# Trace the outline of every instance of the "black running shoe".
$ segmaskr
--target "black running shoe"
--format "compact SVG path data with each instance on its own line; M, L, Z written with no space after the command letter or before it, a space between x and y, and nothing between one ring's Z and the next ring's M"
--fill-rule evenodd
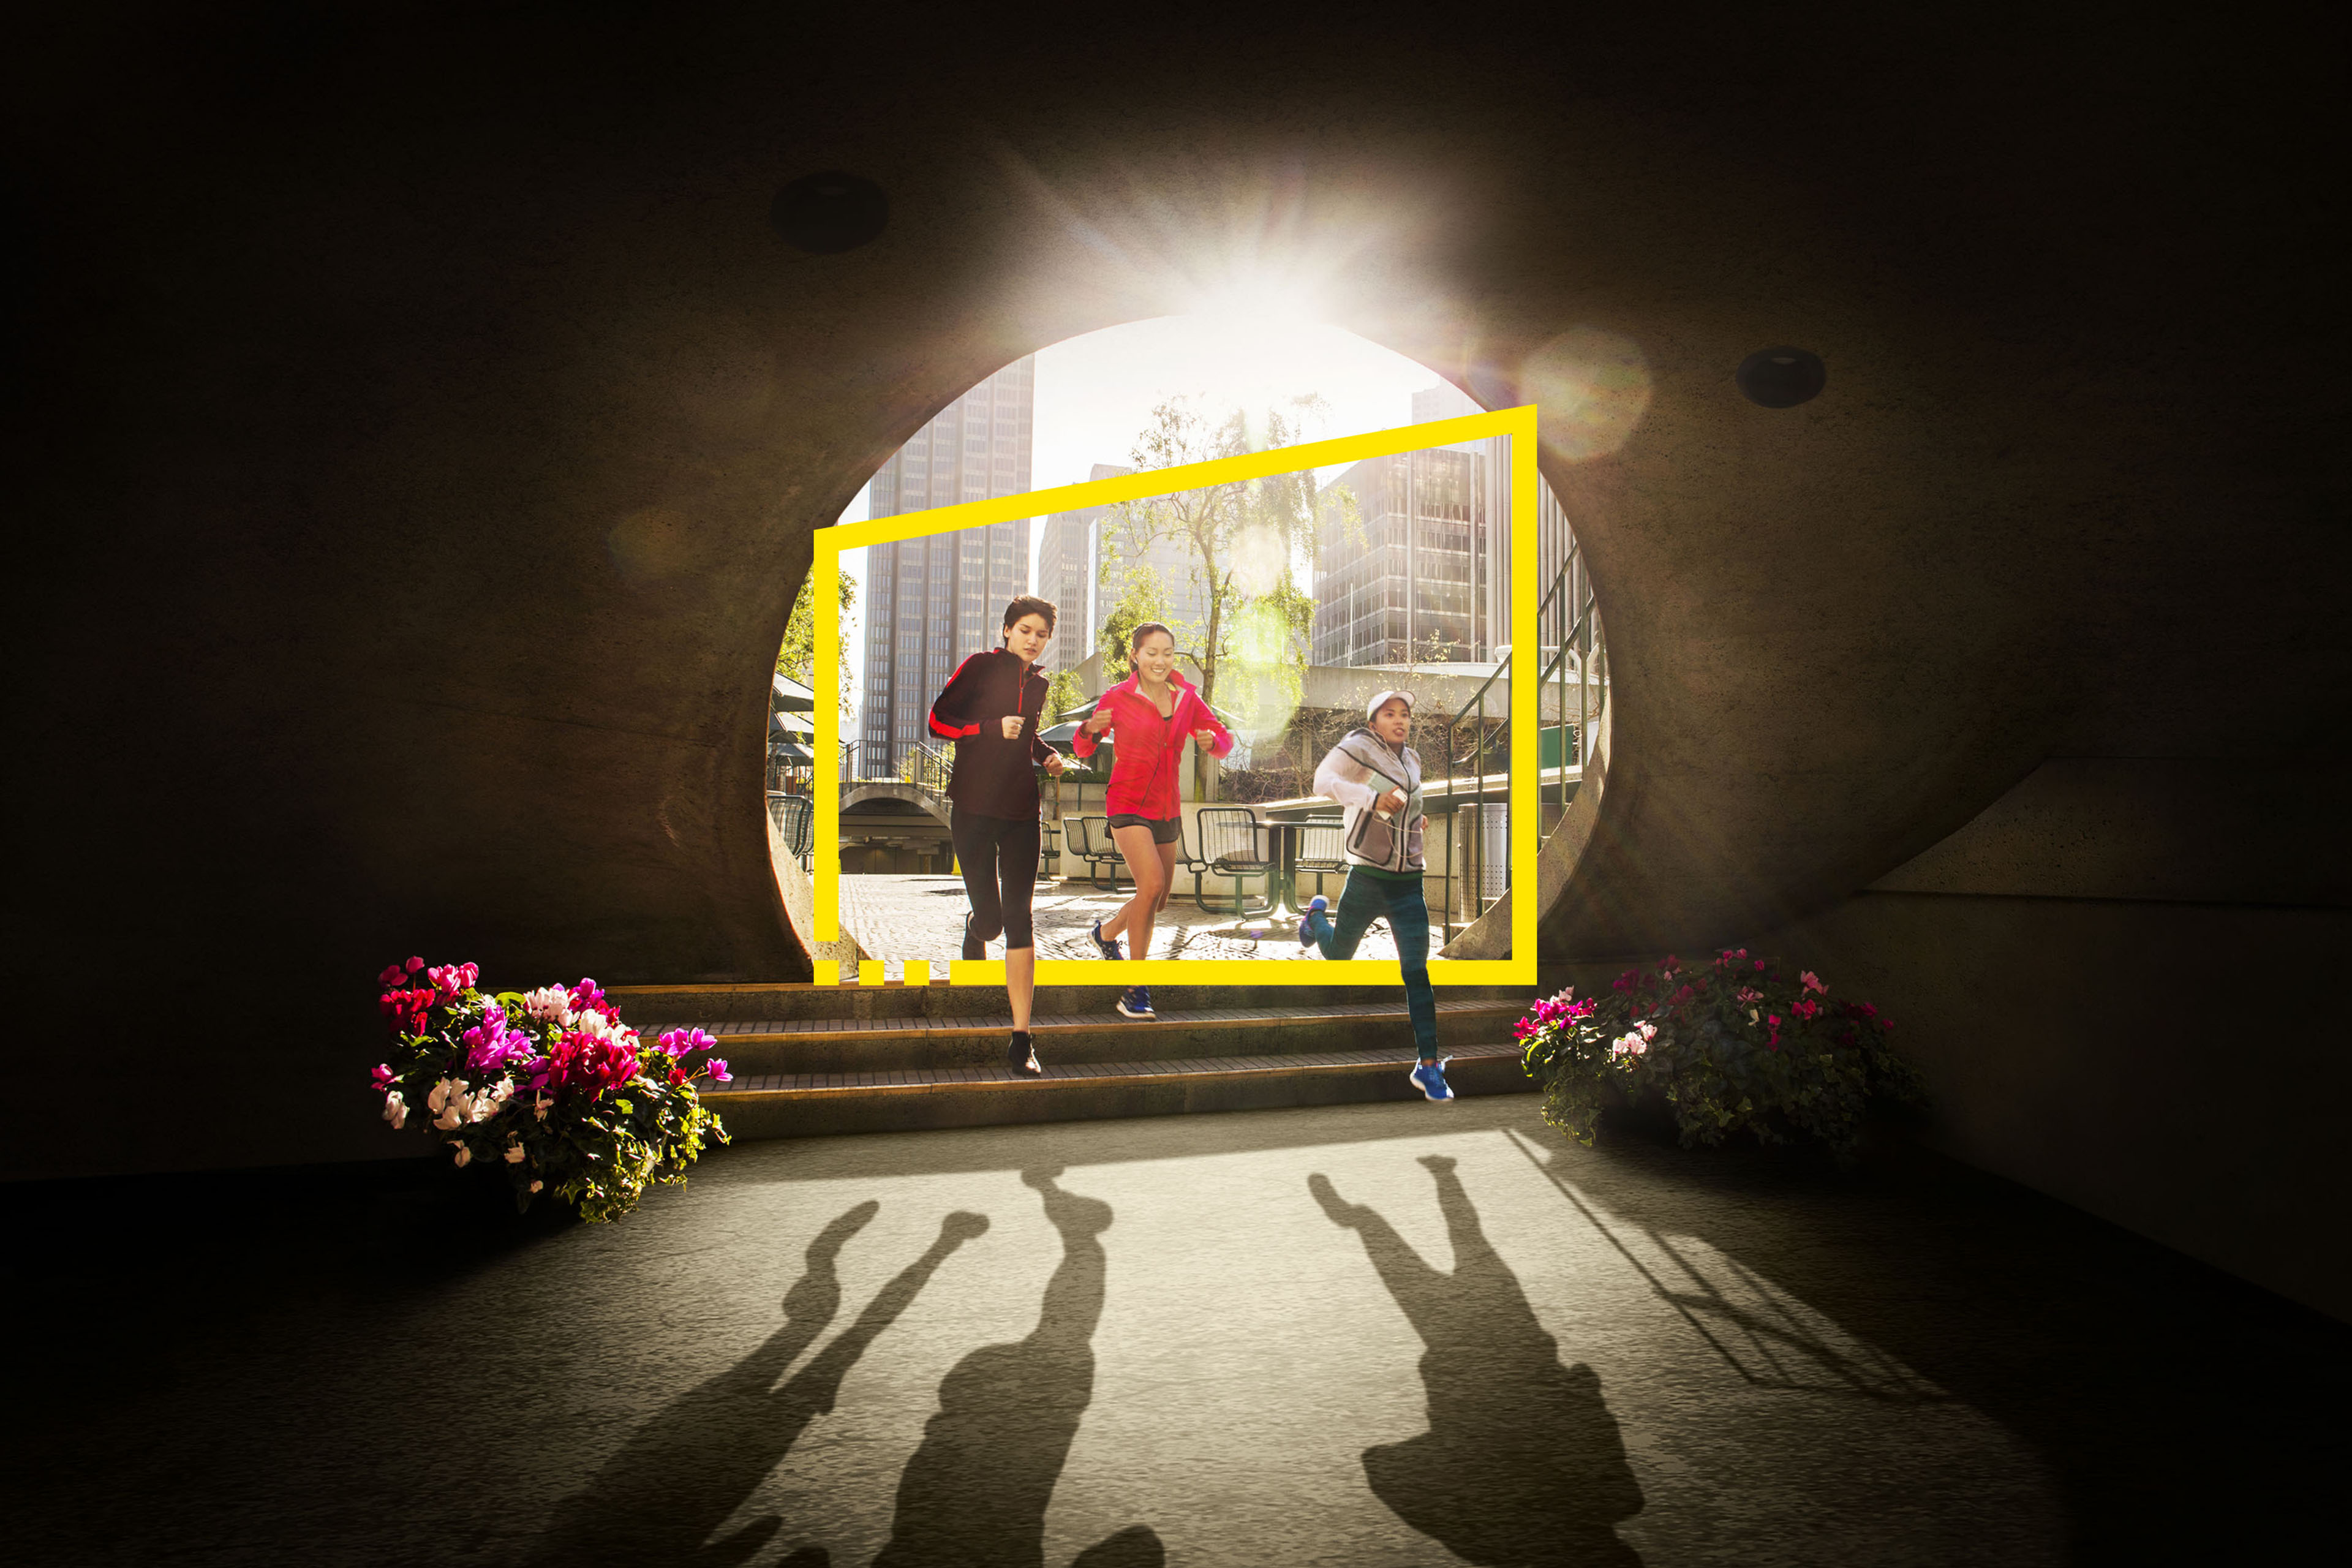
M971 930L971 915L968 912L963 930L961 955L965 960L984 960L988 955L985 942L974 935Z
M1043 1069L1036 1058L1029 1034L1024 1032L1013 1032L1008 1043L1007 1062L1009 1069L1015 1073L1034 1077L1043 1076Z

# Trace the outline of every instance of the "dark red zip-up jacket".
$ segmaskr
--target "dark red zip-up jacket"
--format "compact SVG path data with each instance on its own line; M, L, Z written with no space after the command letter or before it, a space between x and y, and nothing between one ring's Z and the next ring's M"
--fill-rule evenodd
M932 704L929 721L933 736L954 741L956 750L947 794L958 808L982 816L1031 820L1039 815L1040 796L1035 770L1052 752L1037 733L1049 680L1043 672L1000 647L966 658ZM1017 713L1024 721L1018 739L1004 738L1001 720Z

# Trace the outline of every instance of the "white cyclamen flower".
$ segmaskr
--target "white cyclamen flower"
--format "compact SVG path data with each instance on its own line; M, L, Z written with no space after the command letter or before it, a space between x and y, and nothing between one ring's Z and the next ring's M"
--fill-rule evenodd
M453 1079L445 1079L436 1082L427 1094L427 1109L437 1114L442 1111L451 1092L463 1087Z
M604 1015L591 1012L579 1016L576 1026L578 1032L599 1040L610 1040L614 1035L614 1026Z
M527 993L524 997L525 1009L531 1017L540 1021L564 1021L570 1010L568 991L559 986L549 986Z
M552 1098L543 1093L539 1093L534 1096L531 1105L536 1120L542 1121L546 1120L551 1107L554 1102Z
M472 1158L470 1150L462 1141L453 1141L455 1149L454 1163L457 1168L462 1168L468 1164Z
M401 1091L394 1090L387 1093L383 1116L395 1131L404 1126L408 1109Z
M525 1158L525 1152L519 1141L511 1141L504 1151L504 1160L509 1163L520 1163Z
M544 1184L543 1181L535 1179L530 1184L528 1191L535 1194L542 1190Z

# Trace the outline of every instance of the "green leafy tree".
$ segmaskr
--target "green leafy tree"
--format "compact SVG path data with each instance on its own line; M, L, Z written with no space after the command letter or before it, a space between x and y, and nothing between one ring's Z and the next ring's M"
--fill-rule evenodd
M1047 727L1057 721L1062 713L1083 703L1086 696L1083 684L1075 668L1066 668L1056 672L1050 679L1045 707L1048 721Z
M775 664L777 672L813 688L814 665L815 632L812 575L803 581L795 602ZM852 708L851 649L858 583L846 570L840 572L838 581L837 672L839 713L845 724L850 719Z
M1118 589L1118 595L1098 631L1106 685L1126 679L1130 669L1129 647L1134 628L1148 622L1167 622L1164 587L1155 568L1139 562L1119 569L1118 557L1107 550L1102 569L1102 586Z
M1198 646L1201 696L1213 703L1221 673L1229 662L1273 675L1295 706L1310 647L1313 602L1294 579L1293 558L1315 559L1319 511L1315 474L1307 470L1209 486L1119 505L1110 531L1128 556L1139 558L1156 540L1170 540L1181 550L1206 609ZM1158 405L1129 455L1138 470L1177 467L1295 444L1328 410L1319 396L1308 395L1266 413L1257 426L1238 407L1213 420L1180 396ZM1211 798L1209 758L1195 753L1196 784L1201 798ZM1353 499L1342 493L1332 499L1349 522L1357 518Z

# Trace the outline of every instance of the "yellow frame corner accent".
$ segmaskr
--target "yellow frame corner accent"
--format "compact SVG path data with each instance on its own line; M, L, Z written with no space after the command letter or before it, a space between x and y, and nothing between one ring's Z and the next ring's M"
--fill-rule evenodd
M1538 637L1538 410L1530 405L1493 412L818 529L814 542L814 615L819 626L840 619L837 585L842 552L1028 518L1499 436L1511 437L1513 661L1510 702L1511 886L1515 894L1536 888L1540 830L1538 685L1518 671L1520 627ZM1040 960L1035 967L1038 984L1402 984L1395 961L1261 961L1246 959L1150 959L1111 966L1098 960ZM836 639L819 636L813 652L817 770L827 787L814 791L814 912L817 942L838 941L839 710L822 698L838 692ZM1537 982L1535 900L1515 895L1511 900L1511 958L1497 960L1432 960L1432 984L1532 985ZM950 984L1003 985L1003 961L950 961ZM881 961L869 959L859 970L866 984L881 980Z

